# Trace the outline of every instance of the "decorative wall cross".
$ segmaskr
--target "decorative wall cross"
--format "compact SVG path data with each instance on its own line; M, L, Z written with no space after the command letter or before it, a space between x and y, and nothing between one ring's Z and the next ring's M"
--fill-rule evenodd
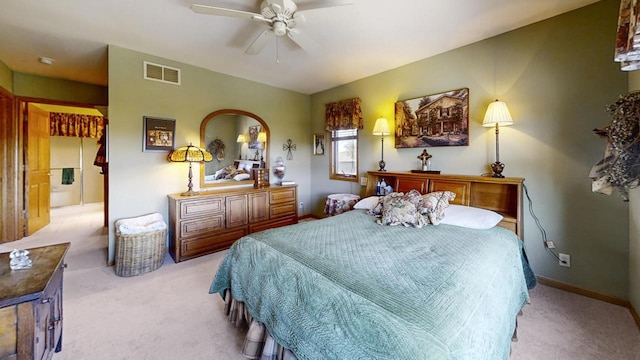
M293 160L292 150L293 151L297 150L296 149L296 144L293 144L292 140L290 139L288 139L286 143L287 144L283 144L283 151L287 151L287 160Z

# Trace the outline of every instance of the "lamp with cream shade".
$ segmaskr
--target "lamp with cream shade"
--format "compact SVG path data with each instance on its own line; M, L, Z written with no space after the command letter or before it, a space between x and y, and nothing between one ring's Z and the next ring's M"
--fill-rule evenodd
M386 163L384 161L384 136L390 135L390 130L388 121L385 117L381 117L376 120L372 134L376 136L381 136L381 141L382 145L381 152L381 159L379 162L379 167L378 171L386 171L385 168Z
M489 105L482 124L485 127L491 127L495 126L496 144L496 161L490 165L493 171L492 177L501 178L505 178L502 174L505 165L499 161L499 127L512 125L513 121L507 106L505 102L499 101L497 99Z
M243 144L247 142L247 138L246 135L242 134L239 134L237 138L236 142L240 144L240 150L238 159L241 160L242 158L242 150Z
M265 148L266 150L267 142L267 137L266 132L261 132L263 131L259 132L257 137L257 141L263 143L263 145L261 148L260 160L261 162L260 168L264 168L264 160L263 155Z
M213 160L213 155L205 149L194 146L190 143L188 146L184 146L172 151L168 155L168 160L171 162L189 162L189 173L188 191L181 193L181 196L192 196L200 194L193 190L192 175L192 162L208 162Z

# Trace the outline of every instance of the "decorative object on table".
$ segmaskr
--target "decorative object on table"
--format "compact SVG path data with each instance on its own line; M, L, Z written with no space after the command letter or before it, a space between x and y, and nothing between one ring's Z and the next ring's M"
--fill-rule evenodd
M507 106L505 103L497 99L489 105L482 125L485 127L491 127L495 126L496 152L496 161L490 165L493 171L492 177L501 178L505 178L502 174L505 165L499 161L499 125L508 126L513 124L513 121Z
M188 146L184 146L172 151L168 155L168 160L171 162L189 162L188 185L188 190L180 195L185 196L191 196L198 195L200 192L193 191L192 174L192 162L208 162L213 160L213 155L207 150L194 146L190 143Z
M266 173L267 173L264 168L255 168L257 169L252 169L253 173L254 183L254 188L261 188L265 187L269 185L268 179Z
M381 159L379 162L379 167L378 171L385 171L384 152L384 136L390 135L390 131L387 119L382 117L381 117L376 120L372 134L375 136L381 136Z
M217 138L213 140L207 145L207 151L208 151L220 162L224 161L226 144L225 146L223 140Z
M376 187L376 195L380 196L384 196L392 193L393 189L391 185L387 184L383 177L381 181L377 182Z
M425 148L420 156L416 157L421 160L421 169L424 171L430 170L430 158L433 156L429 154Z
M612 118L612 123L603 128L592 130L599 136L607 140L603 159L599 161L592 167L589 176L592 180L592 191L609 195L616 189L624 201L629 201L628 193L630 189L638 187L640 183L640 142L639 138L640 132L640 127L638 115L640 111L640 91L634 91L620 97L614 104L607 105L607 109Z
M325 151L325 134L315 134L313 135L314 141L314 155L324 155Z
M273 168L273 173L276 179L275 184L280 185L282 185L282 179L284 178L286 170L286 166L285 166L282 158L278 157L275 162Z
M32 267L32 261L29 257L29 250L23 249L20 250L16 249L9 254L10 260L10 270L17 270L28 269Z
M237 138L236 142L240 144L240 147L238 159L241 160L242 160L242 148L245 142L246 144L247 140L247 137L243 134L239 134Z
M395 148L415 148L441 146L469 146L469 88L463 88L442 93L401 101L395 102Z
M283 151L287 151L287 160L293 160L293 158L292 151L296 151L296 144L293 144L292 140L290 139L289 138L285 144L283 144Z
M431 170L431 166L430 159L433 156L428 153L426 149L425 148L421 154L421 155L417 156L417 158L421 160L420 163L420 169L414 169L410 171L413 173L417 173L436 174L440 174L440 170Z
M173 149L175 145L175 119L170 119L145 116L143 118L143 152L156 151L169 151Z

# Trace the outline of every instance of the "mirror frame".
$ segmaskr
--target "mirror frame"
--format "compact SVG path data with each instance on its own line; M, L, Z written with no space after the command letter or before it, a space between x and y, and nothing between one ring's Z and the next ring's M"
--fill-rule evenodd
M269 160L268 162L270 151L270 129L264 120L255 114L246 111L235 109L221 109L208 114L201 122L200 131L200 145L202 148L206 148L205 139L205 133L208 122L219 115L240 115L250 117L260 123L264 132L266 132L267 140L264 153L264 157L265 169L269 169ZM254 180L233 181L205 182L205 164L200 162L200 188L207 188L231 186L235 187L243 185L253 185Z

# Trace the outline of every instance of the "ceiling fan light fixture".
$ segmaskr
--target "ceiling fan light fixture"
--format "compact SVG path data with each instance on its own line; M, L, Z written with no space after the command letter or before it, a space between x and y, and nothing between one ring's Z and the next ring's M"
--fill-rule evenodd
M276 21L273 22L273 32L278 36L283 36L286 34L287 28L286 24L284 22L276 20Z

